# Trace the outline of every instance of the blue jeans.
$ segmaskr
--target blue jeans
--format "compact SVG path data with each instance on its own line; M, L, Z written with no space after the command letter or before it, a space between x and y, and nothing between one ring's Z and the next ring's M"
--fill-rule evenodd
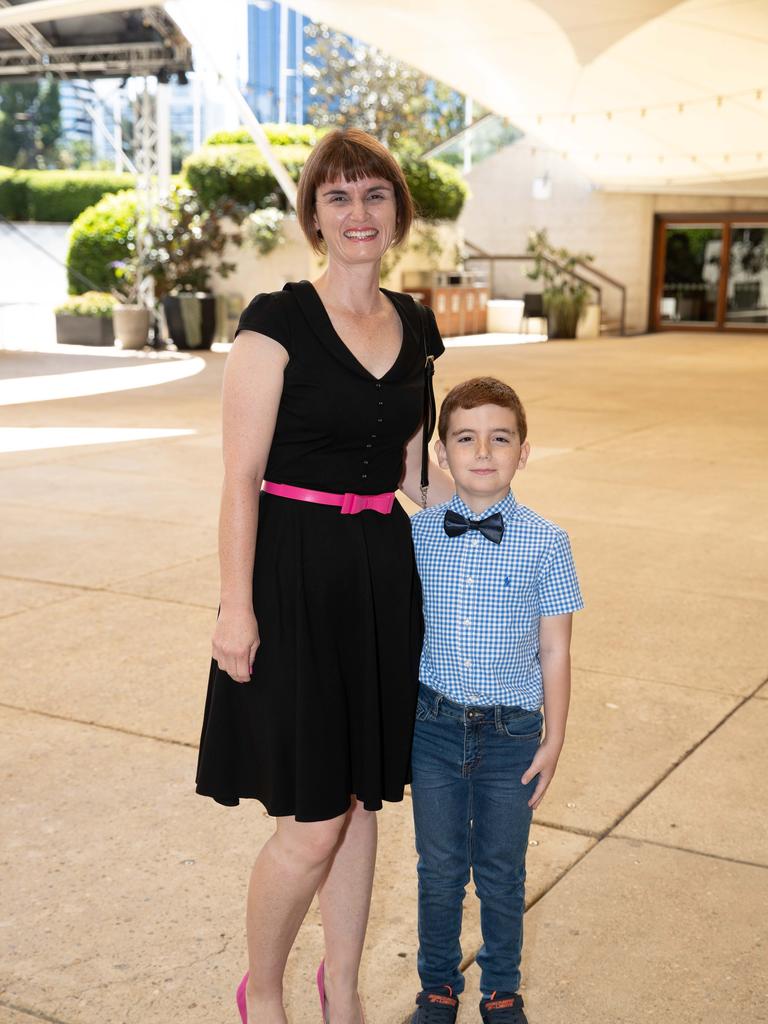
M542 712L506 706L463 706L422 685L419 692L412 758L412 791L418 866L418 969L423 990L450 984L456 994L463 990L464 979L459 967L462 957L460 941L463 900L471 869L480 904L483 945L476 958L481 970L481 990L486 997L495 991L514 992L519 989L524 907L525 860L532 812L527 803L535 787L535 780L524 787L519 780L533 759L541 738Z

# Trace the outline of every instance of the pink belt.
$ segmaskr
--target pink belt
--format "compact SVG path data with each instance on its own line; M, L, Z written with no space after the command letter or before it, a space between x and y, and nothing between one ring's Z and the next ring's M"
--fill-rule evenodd
M360 495L349 492L342 494L338 494L302 488L290 485L274 483L264 480L262 484L262 490L270 494L296 500L334 506L340 506L341 514L356 514L364 510L370 510L389 515L392 509L395 496L394 492L387 492L375 495Z

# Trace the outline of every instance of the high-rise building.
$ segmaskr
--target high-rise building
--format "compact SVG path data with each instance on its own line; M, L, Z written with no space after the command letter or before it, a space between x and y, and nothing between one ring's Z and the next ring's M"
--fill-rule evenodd
M307 111L309 104L309 81L303 73L303 67L308 58L306 52L307 41L304 30L310 19L277 0L251 0L248 5L248 78L245 95L259 120L263 122L286 122L302 124L308 122Z
M94 127L93 122L87 110L87 105L91 105L97 102L92 82L81 80L64 80L59 83L61 134L62 139L65 144L77 141L83 141L93 145L94 137Z

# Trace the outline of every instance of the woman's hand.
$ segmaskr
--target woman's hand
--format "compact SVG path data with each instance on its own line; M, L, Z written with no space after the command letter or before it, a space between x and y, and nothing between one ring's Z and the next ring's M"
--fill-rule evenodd
M220 612L212 639L212 648L213 656L221 670L227 673L234 681L242 683L249 682L251 677L254 658L260 642L257 620L252 610Z

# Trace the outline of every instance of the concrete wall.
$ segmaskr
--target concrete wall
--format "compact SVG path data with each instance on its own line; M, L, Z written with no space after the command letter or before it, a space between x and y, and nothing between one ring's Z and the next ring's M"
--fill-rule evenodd
M468 241L493 254L522 254L530 230L546 228L553 243L594 255L596 266L627 286L627 331L636 334L647 330L651 271L654 214L665 212L698 212L765 211L768 207L768 194L765 198L601 192L593 187L587 178L561 158L546 153L534 154L529 144L510 146L479 164L467 177L472 193L458 222ZM524 265L509 264L506 270L497 264L496 289L507 297L519 297L526 291L536 291L538 285L524 277ZM532 180L546 174L552 179L551 198L541 201L532 197ZM603 296L607 314L610 318L618 312L617 290L605 286Z

